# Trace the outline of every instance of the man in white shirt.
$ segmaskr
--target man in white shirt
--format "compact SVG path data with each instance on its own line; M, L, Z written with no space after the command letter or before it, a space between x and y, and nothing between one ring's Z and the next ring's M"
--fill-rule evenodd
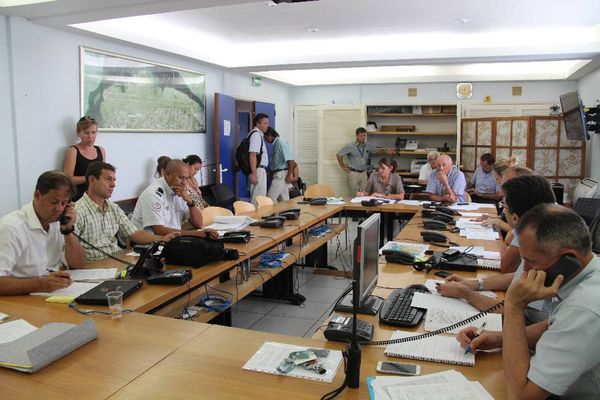
M202 214L185 188L185 183L189 173L189 167L181 160L172 160L166 165L164 176L158 179L141 193L137 202L133 214L132 221L137 228L149 230L158 235L164 236L176 231L182 235L204 237L208 235L216 237L217 233L211 230L199 230L202 226ZM182 230L182 223L187 220L196 230Z
M49 171L42 174L37 181L33 201L0 219L0 295L19 295L34 292L50 292L69 286L71 282L69 272L58 270L64 264L72 268L83 267L85 254L76 237L71 234L77 218L74 206L70 201L74 188L69 178L63 173L56 171Z
M471 327L460 332L458 339L463 347L469 345L472 351L502 347L504 368L509 397L523 399L545 399L552 395L567 399L600 399L600 347L597 342L600 331L600 302L597 295L600 290L600 260L591 252L591 236L583 219L573 211L555 204L540 204L529 211L521 218L517 231L519 236L521 257L525 260L525 271L517 281L510 286L504 301L504 323L502 332L486 332L474 338L475 329ZM551 300L551 310L549 319L526 327L523 312L529 303L543 299ZM530 349L535 349L535 355L531 356ZM549 283L544 282L549 276Z
M437 159L440 155L438 151L430 151L427 155L427 159L428 163L422 166L419 172L418 183L422 185L427 185L429 177L432 171L437 168Z
M253 122L254 128L247 134L250 139L249 148L249 162L251 170L249 177L251 201L256 207L256 195L266 196L267 192L267 178L266 169L269 164L268 154L264 138L264 134L267 130L269 126L269 116L263 113L259 113L254 117Z

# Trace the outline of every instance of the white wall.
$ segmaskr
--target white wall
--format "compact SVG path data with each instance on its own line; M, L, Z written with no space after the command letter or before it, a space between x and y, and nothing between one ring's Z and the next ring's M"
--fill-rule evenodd
M254 88L248 75L226 72L220 68L185 58L89 36L81 35L33 24L22 18L0 17L0 126L2 143L0 147L3 193L0 199L0 216L30 200L37 177L45 170L62 169L66 147L77 142L74 127L79 116L79 45L90 47L190 69L206 73L207 109L207 134L137 133L99 133L97 143L107 148L107 160L118 168L118 183L113 196L115 200L137 196L149 182L158 156L163 155L179 157L194 153L209 161L214 160L214 93L218 92L241 97L275 103L278 116L277 125L286 128L282 133L291 135L291 116L288 86L272 82L264 83L262 87ZM14 84L14 101L10 96L10 82ZM8 49L12 49L12 60ZM9 67L14 71L11 77Z
M379 84L357 85L322 86L297 87L293 89L292 99L293 105L353 104L373 104L377 102L410 102L418 103L433 102L457 102L456 91L456 83L412 83L410 84ZM559 103L559 95L577 89L577 81L541 81L531 82L473 82L473 98L462 101L467 103L483 103L484 97L490 95L493 103L549 102ZM522 96L512 96L512 86L519 86L523 87ZM417 88L418 97L408 97L408 88Z
M584 105L589 106L593 106L596 101L600 99L600 69L598 69L579 80L579 91ZM600 134L592 134L592 138L591 141L587 143L586 168L586 175L600 181ZM600 194L600 187L599 185L598 193Z

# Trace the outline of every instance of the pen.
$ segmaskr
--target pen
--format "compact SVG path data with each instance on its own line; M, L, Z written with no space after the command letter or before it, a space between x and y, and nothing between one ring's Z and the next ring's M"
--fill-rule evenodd
M482 325L482 326L477 329L475 334L473 338L471 339L474 339L480 336L483 332L487 324L487 321L485 321ZM469 345L468 344L465 350L465 355L469 353L471 350L471 346Z

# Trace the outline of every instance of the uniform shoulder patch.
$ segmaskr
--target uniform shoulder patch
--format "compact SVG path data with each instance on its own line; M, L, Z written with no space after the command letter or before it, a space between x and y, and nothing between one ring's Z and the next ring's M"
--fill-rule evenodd
M159 187L158 187L155 193L161 198L164 193L164 192L163 188Z

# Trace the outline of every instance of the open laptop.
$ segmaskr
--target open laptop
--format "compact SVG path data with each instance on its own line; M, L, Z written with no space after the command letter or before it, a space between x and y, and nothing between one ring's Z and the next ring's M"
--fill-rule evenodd
M75 299L75 302L79 304L92 305L99 305L108 306L106 294L112 291L119 291L123 292L123 298L126 298L138 289L143 285L143 281L139 280L107 280L95 287L84 293Z

